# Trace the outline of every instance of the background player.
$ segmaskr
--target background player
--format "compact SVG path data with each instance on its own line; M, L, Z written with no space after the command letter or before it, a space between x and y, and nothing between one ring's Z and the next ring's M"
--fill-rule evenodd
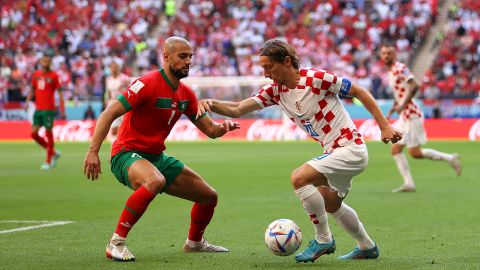
M65 117L64 101L60 86L58 74L51 70L51 56L45 55L39 59L40 69L34 72L32 76L32 91L29 92L25 105L25 109L28 110L29 103L35 96L35 111L33 117L33 122L31 136L36 142L46 150L46 158L45 163L41 165L41 169L48 170L56 166L57 161L60 156L60 151L55 151L54 146L54 139L52 131L54 121L56 113L55 100L55 91L58 91L61 118L64 119ZM44 125L46 138L39 135L39 128Z
M223 136L226 132L239 128L239 125L228 120L221 124L217 124L207 115L196 118L198 100L192 90L179 80L188 75L193 53L191 46L186 40L178 37L170 37L165 41L163 56L165 65L162 69L150 72L133 82L128 89L101 114L98 120L90 147L84 162L84 172L89 179L96 180L101 170L98 152L112 122L121 115L126 114L118 136L112 147L111 169L118 181L134 190L126 203L114 233L106 249L107 257L120 261L131 261L136 259L125 246L127 234L141 216L158 193L165 193L195 202L191 212L191 221L188 236L183 250L187 252L226 252L228 249L208 243L203 237L204 230L212 218L217 201L217 193L198 174L178 160L164 154L165 147L164 142L177 120L184 114L204 133L212 138Z
M127 88L130 82L129 77L121 72L121 67L117 62L113 61L110 65L110 75L106 79L105 103L105 108L106 108L115 101L117 97L121 95L123 91ZM119 127L120 127L123 117L123 115L114 120L111 126L109 139L110 138L112 142L116 139Z
M461 166L458 154L448 154L429 148L422 149L421 146L427 142L426 133L424 127L424 121L423 114L419 106L412 100L420 87L415 80L414 76L405 64L396 61L396 51L394 46L390 45L385 45L381 47L381 58L388 70L389 83L394 95L394 103L391 109L387 115L387 119L396 111L400 116L398 128L404 132L404 137L398 144L392 144L391 153L396 163L398 169L404 181L403 185L393 190L393 192L412 192L416 190L407 159L403 153L403 149L406 145L409 152L412 157L418 159L427 159L444 161L450 164L458 176L461 174Z
M382 140L386 143L390 141L395 144L403 136L391 126L381 112L374 99L368 91L352 83L348 79L339 77L327 71L299 68L299 61L295 48L289 44L280 40L268 40L260 52L260 64L264 71L265 77L272 79L274 83L263 87L256 95L239 102L231 102L208 99L200 102L198 115L211 111L225 116L236 117L273 105L279 105L292 121L326 149L323 155L314 158L292 172L291 181L297 195L308 214L315 228L316 234L315 239L310 242L306 250L296 255L296 262L312 262L323 255L333 253L337 247L329 228L327 212L335 218L338 224L356 240L358 246L350 253L340 257L342 259L373 259L379 256L378 248L368 235L354 210L342 202L350 190L352 178L366 168L368 161L368 152L363 140L341 102L339 96L353 96L359 99L376 120L382 132Z

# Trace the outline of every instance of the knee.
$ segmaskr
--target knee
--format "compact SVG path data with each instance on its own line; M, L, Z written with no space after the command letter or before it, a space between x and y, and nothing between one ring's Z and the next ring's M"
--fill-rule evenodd
M402 153L402 151L398 149L394 148L392 148L391 151L391 155L394 156L398 154Z
M165 187L166 183L166 179L163 177L151 176L153 177L148 177L145 181L143 185L144 186L151 192L156 194L158 193Z
M422 153L417 151L413 152L410 152L411 157L415 159L422 159L423 157Z
M340 201L342 200L329 200L325 198L324 197L325 201L325 209L327 213L331 214L336 212L340 207L342 202Z
M211 193L207 196L208 204L210 204L214 206L218 205L217 204L218 199L218 195L215 189L212 189Z
M299 171L298 169L294 171L293 171L290 178L292 186L296 190L306 185L307 184L305 180L298 171Z

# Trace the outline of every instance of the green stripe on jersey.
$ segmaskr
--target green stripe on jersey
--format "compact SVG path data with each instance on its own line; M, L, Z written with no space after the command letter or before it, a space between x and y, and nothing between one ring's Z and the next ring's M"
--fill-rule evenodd
M157 98L156 104L155 107L164 109L168 109L172 108L172 99L170 98Z
M131 106L126 98L122 95L121 95L117 97L117 101L118 99L123 106L124 106L127 111L127 112L131 110L132 107Z

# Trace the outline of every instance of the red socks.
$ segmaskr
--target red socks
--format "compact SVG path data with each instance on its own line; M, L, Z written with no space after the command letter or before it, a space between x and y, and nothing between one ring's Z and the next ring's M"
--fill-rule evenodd
M47 141L47 160L46 162L50 164L52 156L54 155L54 143L53 134L52 130L46 130L45 135L46 133Z
M213 203L207 204L194 203L191 212L191 220L190 227L188 235L188 239L196 242L201 241L204 233L205 229L211 220L213 216L215 207L217 203L217 199Z
M130 230L133 226L140 218L147 208L151 201L155 198L156 194L149 191L143 186L141 186L131 195L127 201L123 210L115 231L118 235L122 237L126 237Z
M47 143L44 138L39 135L38 133L33 132L32 131L31 136L35 141L36 142L41 146L44 148L47 148Z

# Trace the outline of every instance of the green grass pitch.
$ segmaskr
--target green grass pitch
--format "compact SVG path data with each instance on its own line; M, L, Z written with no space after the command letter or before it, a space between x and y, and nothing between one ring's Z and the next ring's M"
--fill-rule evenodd
M98 182L92 182L83 177L83 161L88 144L57 144L63 155L54 171L40 171L45 152L32 143L0 143L0 231L35 225L31 223L12 223L7 220L30 221L74 221L70 224L0 234L0 269L241 269L480 269L480 198L479 194L480 178L480 144L476 142L430 142L425 146L448 152L457 152L461 154L464 170L460 178L455 177L452 169L446 163L409 159L412 172L417 184L417 193L392 194L391 190L402 183L389 151L390 147L379 143L369 143L370 162L367 170L354 179L352 190L345 201L356 210L370 235L379 245L381 254L378 260L338 262L336 257L350 251L355 245L354 241L330 219L330 225L337 242L337 251L332 255L322 257L313 264L296 264L293 257L276 257L268 251L263 241L263 235L267 225L277 218L288 218L297 222L304 234L303 249L313 236L313 228L291 187L289 180L291 171L311 158L322 154L322 149L313 142L226 142L210 141L199 143L167 143L168 153L183 161L206 179L219 192L219 201L214 218L204 235L209 241L231 248L228 254L186 254L181 251L189 224L190 202L165 195L157 197L129 235L128 246L138 259L132 263L119 263L106 260L104 251L125 202L131 191L117 182L110 171L108 161L110 145L104 144L101 153L103 174Z

